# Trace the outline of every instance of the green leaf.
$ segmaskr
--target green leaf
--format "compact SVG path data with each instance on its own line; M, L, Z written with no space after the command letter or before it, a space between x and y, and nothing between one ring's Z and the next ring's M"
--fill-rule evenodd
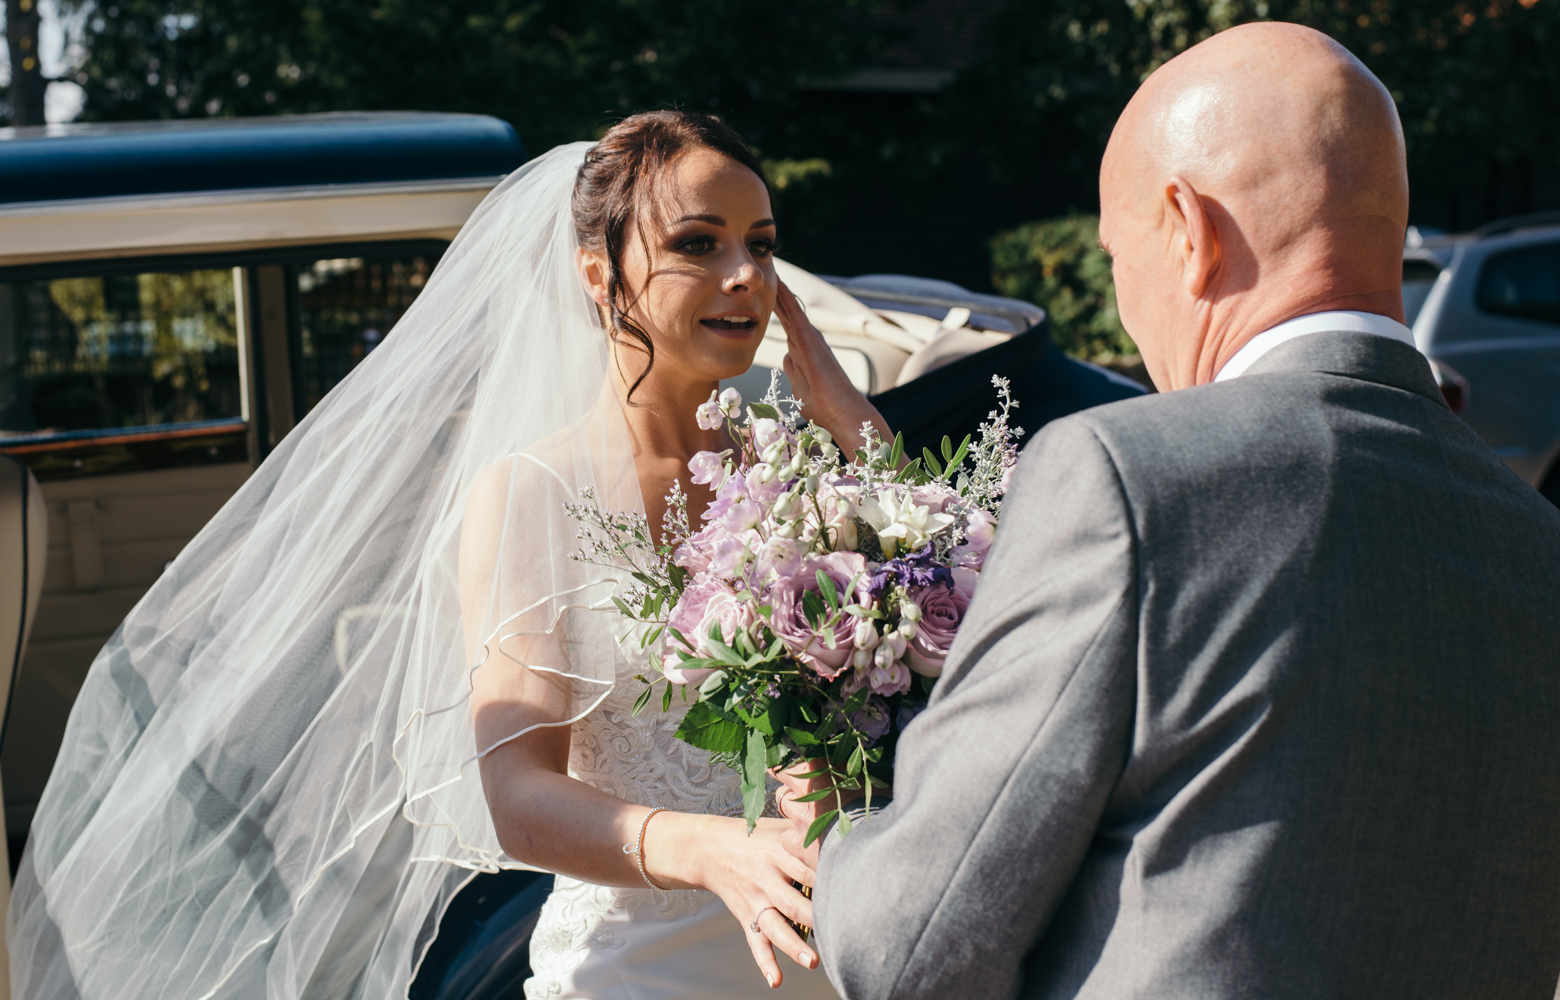
M669 710L671 704L673 693L673 685L668 683L663 695L662 704L662 711L663 713ZM684 686L685 693L684 695L686 698L686 686Z
M923 457L926 467L931 471L934 476L940 477L943 471L942 467L938 462L936 458L928 448L923 448Z
M819 627L827 613L827 609L823 602L815 592L804 590L802 595L804 612L809 622L815 628Z
M687 571L682 567L674 563L668 566L668 571L669 579L672 585L679 593L685 588L685 584L688 577Z
M858 776L861 772L864 764L864 758L862 745L858 742L847 763L847 774L852 777Z
M666 626L662 625L657 627L647 634L647 638L644 640L643 645L647 646L657 640L665 630Z
M715 670L702 681L697 689L706 697L713 696L727 682L728 676L724 670ZM715 661L703 661L707 663L712 663Z
M668 628L672 636L686 648L691 651L697 650L695 645L686 638L676 627L668 625Z
M789 801L803 803L817 801L827 798L835 794L837 786L832 786L799 796L792 797L788 796Z
M816 579L829 609L832 613L838 606L838 592L833 580L823 569L816 570Z
M784 731L787 737L798 746L816 746L821 745L822 741L811 733L804 730L785 726Z
M631 574L631 577L649 587L656 586L655 581L645 574L634 570Z
M949 462L949 468L953 469L961 466L967 454L972 438L967 434Z
M767 747L763 734L754 730L748 733L742 768L742 791L745 817L749 836L753 832L757 820L763 813L767 796L766 780L767 774Z
M888 468L893 469L897 467L904 454L904 442L902 433L896 433L891 453L888 462Z
M755 713L751 713L739 705L736 709L738 716L746 723L767 736L773 737L782 732L788 716L789 698L782 697L763 701L761 709Z
M848 835L853 827L848 813L842 811L839 816L838 830L841 836Z
M812 706L803 701L796 703L796 708L798 713L805 722L810 725L815 725L818 721L818 714L813 710Z
M825 830L833 819L840 815L838 810L832 810L818 816L808 828L804 841L804 847L810 846Z
M612 600L617 608L623 616L633 619L638 618L629 606L624 601L613 595Z
M740 752L744 746L743 727L737 719L722 712L705 700L693 704L684 717L675 735L690 745L715 753L731 754Z
M944 435L941 442L941 453L944 459L951 465L953 452L950 436Z
M776 743L768 747L766 758L766 768L774 768L780 765L785 758L788 752L787 747L782 743Z
M653 692L653 686L647 686L643 692L637 698L632 708L631 715L636 716L640 714L646 706Z
M792 774L791 777L798 779L808 779L814 777L825 775L831 773L827 767L821 767L810 771Z
M757 402L748 404L748 408L756 418L765 419L780 420L780 413L772 406L762 403Z
M848 715L860 711L871 692L869 688L864 687L856 692L849 696L845 703L844 712Z

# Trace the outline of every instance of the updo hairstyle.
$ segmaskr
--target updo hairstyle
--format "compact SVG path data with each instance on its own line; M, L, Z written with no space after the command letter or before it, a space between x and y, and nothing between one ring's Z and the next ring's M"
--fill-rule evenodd
M643 220L660 221L667 165L683 151L702 147L721 153L765 179L760 162L733 129L716 117L699 113L661 110L636 114L615 125L588 152L578 172L572 198L572 213L579 246L604 255L608 262L608 301L606 320L613 340L620 334L631 338L647 355L647 363L628 391L629 400L654 366L654 344L645 330L625 314L645 291L627 287L622 276L622 259L631 224L649 259L650 247Z

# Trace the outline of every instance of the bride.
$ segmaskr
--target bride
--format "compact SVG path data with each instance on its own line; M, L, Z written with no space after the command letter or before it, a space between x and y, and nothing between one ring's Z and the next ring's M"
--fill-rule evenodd
M450 899L478 872L529 866L559 875L533 937L528 998L835 996L820 971L782 972L776 949L809 971L818 958L785 922L811 923L810 903L792 885L812 877L779 846L783 820L764 820L747 836L737 774L674 738L681 706L632 714L647 656L611 604L627 573L575 561L576 529L563 505L588 500L660 523L669 487L679 481L696 513L711 496L688 480L687 459L727 444L694 418L720 381L748 369L773 309L786 323L789 377L807 415L852 448L865 421L887 432L774 273L775 224L758 163L729 127L702 115L658 111L627 118L597 143L560 147L516 170L480 205L394 333L309 415L164 573L97 657L82 688L20 865L7 922L13 995L39 999L404 997Z

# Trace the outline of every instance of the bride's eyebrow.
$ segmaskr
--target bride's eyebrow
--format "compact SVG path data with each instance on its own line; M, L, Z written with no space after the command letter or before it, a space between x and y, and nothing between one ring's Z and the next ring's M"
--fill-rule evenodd
M726 226L726 222L724 218L720 216L711 214L701 214L699 215L691 215L685 216L677 220L677 224L694 221L704 222L722 228Z
M764 218L755 222L749 227L749 231L765 228L772 227L776 225L775 221L771 218Z

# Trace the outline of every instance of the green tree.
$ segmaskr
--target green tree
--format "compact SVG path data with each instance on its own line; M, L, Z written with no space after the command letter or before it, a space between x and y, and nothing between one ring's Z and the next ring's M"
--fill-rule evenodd
M1054 220L1027 224L997 235L991 244L993 283L1001 294L1041 304L1047 311L1055 343L1071 356L1107 363L1134 359L1138 351L1119 321L1109 255L1098 245L1098 216L1077 214Z

